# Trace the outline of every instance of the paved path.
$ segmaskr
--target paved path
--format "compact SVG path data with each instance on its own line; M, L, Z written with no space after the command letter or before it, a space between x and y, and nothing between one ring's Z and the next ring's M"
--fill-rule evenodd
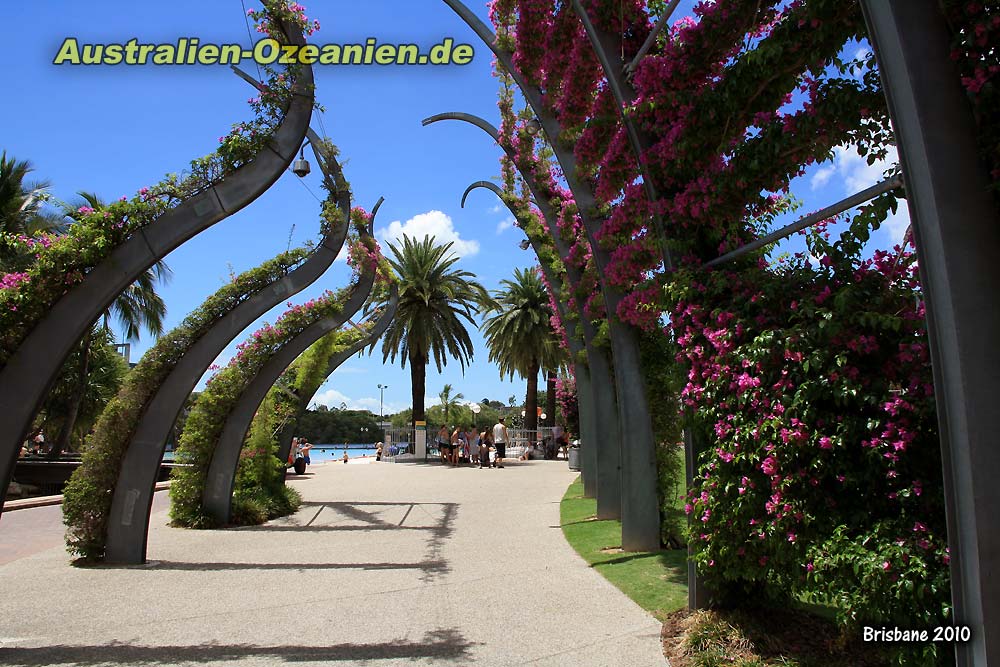
M237 665L421 665L663 666L658 623L592 570L567 545L558 526L558 502L573 477L563 462L533 462L494 470L401 464L312 466L312 475L293 481L307 502L297 515L259 527L218 531L190 531L168 528L163 510L153 515L147 566L73 569L63 548L55 547L0 565L0 664L13 666L130 664Z

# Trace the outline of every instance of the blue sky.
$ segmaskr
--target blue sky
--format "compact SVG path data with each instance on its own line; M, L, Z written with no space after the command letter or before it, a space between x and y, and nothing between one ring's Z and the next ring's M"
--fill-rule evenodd
M198 37L201 41L250 44L240 0L147 2L38 0L31 3L4 3L0 15L7 32L0 46L0 57L7 67L7 102L0 106L1 150L35 164L35 177L52 182L54 196L68 201L80 189L113 199L160 180L168 172L181 172L191 159L211 152L232 123L251 117L246 101L254 92L224 66L68 67L51 64L65 36L85 42L173 42L180 37ZM357 204L370 209L381 195L386 198L375 226L380 237L429 232L454 241L463 256L458 266L474 273L491 290L518 268L534 264L533 254L519 250L521 235L493 195L482 190L471 195L467 209L459 208L461 194L469 183L498 175L500 150L479 130L462 124L442 123L422 129L421 118L445 111L468 111L498 123L495 82L491 76L491 53L440 0L370 0L355 2L331 1L306 3L308 15L323 24L312 43L357 43L376 36L380 43L405 42L430 46L447 37L475 46L476 56L468 66L316 66L317 99L327 110L313 125L337 143ZM175 275L162 292L168 306L167 329L173 327L235 272L247 270L287 248L317 237L320 188L315 174L303 181L288 173L258 201L191 240L166 258ZM409 371L382 363L379 354L351 359L322 388L318 398L331 405L379 410L378 383L386 384L385 413L410 406ZM809 212L879 180L882 166L871 168L847 149L831 164L809 170L795 190ZM502 381L477 331L473 333L477 358L464 375L455 361L440 374L428 368L427 393L434 397L447 382L469 399L523 397L523 380ZM319 282L295 298L297 303L349 282L349 268L339 261ZM881 247L901 237L906 222L902 216L875 236ZM133 361L152 343L146 336L133 350ZM472 0L469 5L485 19L485 2ZM218 360L222 364L232 355L237 339ZM261 318L273 322L285 305ZM683 2L678 19L692 3Z

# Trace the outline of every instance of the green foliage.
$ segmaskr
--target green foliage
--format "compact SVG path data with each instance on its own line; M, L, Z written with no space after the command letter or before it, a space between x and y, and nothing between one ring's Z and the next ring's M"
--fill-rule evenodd
M533 371L537 377L539 368L548 369L558 367L563 360L555 333L550 322L553 315L545 285L535 270L515 269L514 280L501 280L502 289L495 292L496 306L491 309L491 315L484 323L483 330L489 350L489 360L499 366L501 375L512 378L517 374L528 379Z
M270 393L262 403L252 423L247 441L240 454L232 501L232 523L236 525L256 525L296 511L301 504L301 497L290 488L284 485L285 463L277 458L278 444L276 437L280 425L276 409L276 396Z
M674 361L669 340L657 331L640 335L640 352L644 374L646 392L655 441L661 524L661 540L663 544L678 546L685 544L685 523L678 514L683 503L678 500L684 495L685 477L682 441L682 427L677 396L678 377L679 367Z
M366 410L350 410L330 409L325 411L307 410L300 418L296 427L295 435L305 437L310 443L319 444L364 443L381 439L381 432L378 428L377 416Z
M75 450L83 441L84 436L89 432L105 407L119 391L129 371L128 366L122 356L115 350L113 334L102 326L96 325L91 329L89 346L86 352L80 344L73 351L62 368L56 382L47 395L39 416L41 429L51 437L63 429L67 415L75 402L79 400L79 407L72 433L71 444ZM85 355L87 366L84 385L80 385L80 374Z
M762 272L755 267L739 271L685 274L670 288L678 356L689 368L682 396L693 412L692 426L706 440L696 484L689 498L695 561L710 584L722 592L809 596L834 601L847 632L862 624L931 627L947 623L950 612L940 454L923 308L912 255L900 248L893 253L877 251L872 260L859 260L863 241L894 204L880 198L863 210L835 243L827 241L821 231L809 239L809 251L823 262L815 269L801 255ZM903 664L933 664L933 645L927 650L901 647L896 657Z

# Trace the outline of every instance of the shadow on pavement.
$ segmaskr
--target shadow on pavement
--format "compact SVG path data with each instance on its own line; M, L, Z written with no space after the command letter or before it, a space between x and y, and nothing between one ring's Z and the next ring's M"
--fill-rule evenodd
M426 658L467 663L470 658L470 649L474 644L466 640L462 634L452 629L442 629L426 633L422 641L414 642L402 640L375 644L361 644L345 643L326 646L261 646L249 644L222 645L213 643L188 646L161 646L157 647L135 646L117 643L96 646L58 645L34 648L0 647L0 664L16 667L33 667L54 664L94 665L111 664L149 665L158 664L233 662L254 658L292 663L317 661L344 662L384 659Z
M418 569L428 571L445 571L449 568L444 561L425 561L414 563L314 563L267 563L203 562L150 561L145 567L149 569L180 571L218 571L241 570L278 570L282 571L301 570L325 570L346 569L369 570L393 570Z
M418 562L348 563L294 563L214 562L153 560L142 566L101 564L102 569L154 569L180 571L295 570L330 570L343 569L366 570L421 570L420 582L429 583L450 572L451 568L443 555L444 545L454 532L454 521L457 511L457 503L339 502L305 502L301 505L306 511L315 507L315 512L305 512L309 518L306 523L284 522L228 529L239 531L318 533L344 531L374 532L379 531L421 531L427 534L424 560ZM316 522L325 511L333 516L324 520L348 520L356 523L348 525L329 524ZM395 523L378 516L378 511L387 512L398 508L402 517Z

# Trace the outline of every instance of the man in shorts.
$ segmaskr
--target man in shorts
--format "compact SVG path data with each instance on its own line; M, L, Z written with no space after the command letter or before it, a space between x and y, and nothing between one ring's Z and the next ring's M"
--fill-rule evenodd
M509 441L507 429L505 423L505 419L502 415L497 423L493 428L493 435L494 445L496 452L494 464L496 468L503 468L502 462L505 455L505 450L507 442Z

